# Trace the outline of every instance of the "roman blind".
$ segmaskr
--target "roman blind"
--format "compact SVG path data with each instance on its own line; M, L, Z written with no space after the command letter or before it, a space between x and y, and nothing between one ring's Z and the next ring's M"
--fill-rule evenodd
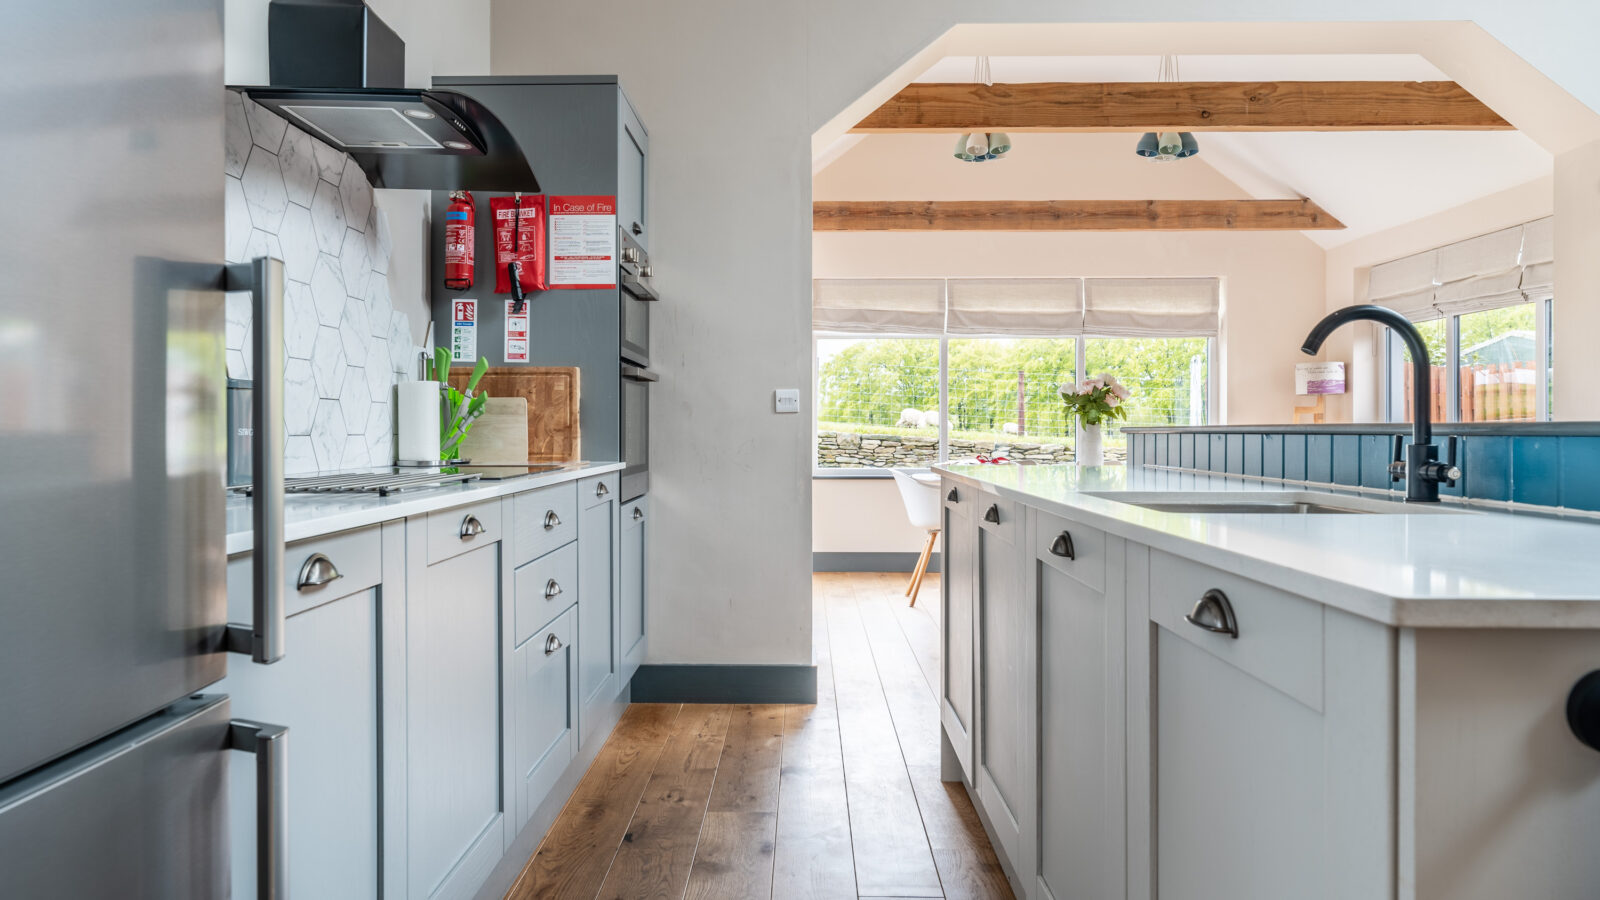
M1220 281L1215 278L1089 278L1085 280L1083 328L1085 333L1106 336L1217 336L1220 325Z
M1433 250L1374 266L1370 271L1367 302L1395 309L1413 321L1421 321L1440 317L1433 307L1433 291L1438 262L1438 252Z
M813 285L813 324L816 331L870 334L1069 336L1216 336L1220 328L1220 282L1218 278L1055 278L947 278L815 279Z
M1553 283L1553 220L1548 217L1374 266L1370 272L1367 301L1394 309L1415 322L1502 307L1548 295Z
M943 334L945 320L945 280L937 278L868 278L864 279L816 279L813 286L813 325L817 331L857 333Z
M1439 248L1434 306L1441 315L1457 315L1522 302L1520 253L1523 241L1524 226L1515 226Z
M946 331L953 335L1076 335L1083 330L1083 280L1076 278L953 278L948 281Z
M1553 217L1548 217L1525 224L1521 260L1522 268L1521 289L1525 297L1531 300L1549 297L1553 291L1553 280L1555 254Z

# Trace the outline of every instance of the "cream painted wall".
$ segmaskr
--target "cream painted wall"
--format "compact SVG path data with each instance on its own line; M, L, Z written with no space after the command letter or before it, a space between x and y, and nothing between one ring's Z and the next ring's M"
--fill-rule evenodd
M1541 178L1449 210L1330 249L1326 257L1326 311L1365 301L1367 274L1373 265L1551 215L1554 209L1555 185L1553 178ZM1333 333L1318 359L1346 361L1348 394L1327 397L1329 421L1378 421L1382 420L1379 327L1356 323ZM1558 374L1569 364L1588 364L1573 354L1557 357ZM1582 417L1595 418L1594 411Z
M427 88L435 75L476 75L490 72L490 0L367 0L369 7L406 42L406 86ZM431 192L411 190L377 190L374 200L388 216L394 241L394 251L388 276L394 308L408 315L415 343L421 344L431 315L426 288ZM224 75L226 84L259 85L268 83L267 38L268 0L225 0Z
M1592 350L1594 336L1600 333L1600 296L1589 290L1563 292L1563 286L1600 287L1600 141L1559 155L1555 159L1556 271L1553 334L1555 357L1553 415L1562 420L1600 420L1600 355Z
M813 516L812 550L819 552L920 552L926 540L926 532L910 524L896 484L892 478L819 478L814 481L812 502Z
M1508 4L1495 0L1353 0L1334 6L1322 0L1154 0L1132 5L1069 0L992 0L984 5L955 0L815 0L802 4L765 0L692 0L651 4L620 1L493 0L493 71L510 74L597 72L618 73L651 133L652 252L665 302L656 310L659 384L653 411L650 655L653 662L810 662L810 409L795 417L771 415L771 389L809 385L810 170L812 134L958 22L1040 22L1136 20L1142 22L1320 22L1335 14L1347 21L1475 20L1590 106L1600 107L1600 82L1593 75L1592 35L1600 30L1600 4L1568 0ZM1263 346L1293 332L1264 322Z
M1300 232L1214 232L898 233L820 232L813 235L813 268L816 277L960 276L1066 276L1193 275L1222 277L1224 285L1224 325L1216 348L1224 411L1217 420L1234 423L1286 423L1292 421L1294 364L1303 360L1298 343L1324 311L1324 251ZM1203 135L1201 156L1181 163L1155 164L1133 155L1131 134L1017 134L1013 152L1003 161L966 165L949 156L954 141L943 135L870 135L813 178L814 195L818 200L917 199L1229 199L1249 196L1205 162ZM846 535L861 535L860 517L876 522L892 518L893 509L878 509L884 495L867 481L817 479L813 504L814 547L844 545ZM915 534L888 549L919 549Z

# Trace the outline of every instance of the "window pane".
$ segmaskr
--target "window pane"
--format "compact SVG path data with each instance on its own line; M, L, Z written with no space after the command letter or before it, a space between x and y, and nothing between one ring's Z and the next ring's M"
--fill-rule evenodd
M938 339L854 338L821 338L817 340L818 376L816 408L818 441L816 463L819 468L886 468L894 466L926 466L938 460L939 346Z
M949 458L969 458L1002 447L1006 456L1034 458L1044 462L1069 462L1072 424L1067 418L1057 387L1075 380L1074 339L950 339L949 344Z
M1447 331L1447 319L1437 319L1415 324L1429 352L1433 397L1431 409L1432 420L1437 422L1448 421L1450 405L1445 402L1447 388L1446 371L1448 350ZM1413 370L1410 354L1403 343L1389 330L1385 328L1385 338L1388 349L1390 381L1389 421L1412 422Z
M1528 303L1459 316L1461 421L1531 421L1537 418L1537 370L1541 363L1537 350L1536 323L1537 305Z
M1085 342L1086 374L1108 373L1117 377L1131 393L1125 426L1200 425L1207 423L1209 364L1206 338L1139 338L1135 339L1090 339ZM1108 429L1104 440L1108 450L1126 447L1119 427Z

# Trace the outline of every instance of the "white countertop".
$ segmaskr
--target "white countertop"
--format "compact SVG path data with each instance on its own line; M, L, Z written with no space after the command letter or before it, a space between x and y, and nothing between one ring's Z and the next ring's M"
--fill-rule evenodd
M1600 628L1600 523L1446 506L1428 512L1362 515L1209 514L1158 512L1086 492L1287 492L1370 498L1369 492L1318 490L1232 477L1147 468L989 465L936 465L935 470L952 479L1171 553L1257 580L1385 624L1408 627Z
M285 540L291 542L464 504L522 492L560 483L621 470L621 462L577 462L553 471L498 481L477 481L437 488L397 492L387 496L372 494L290 494L284 498ZM226 506L226 552L230 555L250 551L253 545L250 498L230 493Z

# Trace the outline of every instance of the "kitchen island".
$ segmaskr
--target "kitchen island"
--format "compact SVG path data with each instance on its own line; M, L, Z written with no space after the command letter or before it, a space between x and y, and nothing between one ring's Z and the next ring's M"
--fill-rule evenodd
M1383 492L1310 490L1263 481L1155 468L943 465L945 601L941 695L945 778L966 781L1019 894L1027 897L1410 898L1588 897L1600 880L1600 859L1588 849L1600 831L1600 754L1574 737L1564 711L1574 683L1600 663L1600 528L1592 521L1483 511L1466 505L1403 506Z

